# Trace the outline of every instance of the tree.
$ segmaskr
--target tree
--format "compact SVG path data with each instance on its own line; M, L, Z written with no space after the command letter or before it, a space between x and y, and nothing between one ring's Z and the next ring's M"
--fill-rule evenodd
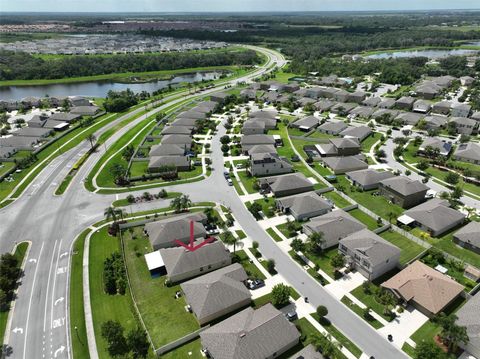
M396 213L392 211L390 211L387 213L387 217L390 223L397 217Z
M89 134L86 139L89 141L91 147L91 151L95 150L94 149L95 144L96 140L96 136L93 134Z
M303 252L305 248L305 244L302 240L298 238L294 238L291 243L290 245L293 250L297 252Z
M192 205L192 201L190 199L188 195L181 195L181 196L174 198L170 203L170 205L174 210L177 213L187 210Z
M460 179L460 175L454 172L448 172L448 173L445 177L445 181L451 185L457 185Z
M281 284L276 284L272 289L271 293L272 297L272 304L276 307L282 307L288 304L291 293L291 288L288 286L284 284L280 283Z
M463 195L463 189L459 186L455 186L455 187L452 191L450 195L452 199L457 200L459 200Z
M125 182L126 180L126 176L127 172L126 168L122 165L117 163L117 164L112 165L110 168L110 173L113 177L116 184L121 184Z
M132 354L134 359L141 358L145 358L147 357L150 346L146 332L142 328L138 327L130 331L127 336L127 344Z
M233 235L231 231L227 230L225 230L222 235L222 239L225 244L229 245L233 245L233 252L235 256L236 249L236 245L240 243L241 241L241 240Z
M220 140L221 144L226 145L228 145L231 141L231 140L230 136L226 135L225 135L220 138Z
M386 153L383 149L379 149L375 151L375 156L377 159L384 158L386 157Z
M467 334L466 327L457 325L455 321L459 318L454 314L447 316L443 313L438 316L437 320L442 329L440 335L444 343L448 345L449 352L454 353L458 349L458 344L462 343L466 344L470 340Z
M108 221L108 220L112 219L114 223L116 223L118 219L118 217L121 217L123 220L123 210L110 206L105 209L104 212L105 219Z
M124 335L124 329L120 323L116 321L109 320L109 321L103 323L101 329L101 334L107 343L107 348L109 355L113 357L117 357L122 356L128 353L128 348L126 339Z
M290 234L295 234L296 230L296 228L295 223L288 218L287 217L287 221L285 225L287 230L289 233Z
M331 258L330 263L335 270L337 270L344 267L345 263L345 257L342 255L338 253Z
M314 334L312 337L312 342L316 349L320 351L326 358L333 359L337 359L338 345L332 341L332 339L330 335L325 336L321 334Z
M267 262L267 271L270 273L274 273L275 271L275 260L273 259L268 259Z
M430 341L420 341L416 346L414 352L414 358L417 359L446 359L446 355L445 354L440 347L437 346L434 342Z
M323 237L323 234L319 232L314 232L309 235L307 239L306 246L307 250L313 253L319 254L323 252L323 245L325 241Z
M327 314L328 316L328 311L327 307L321 305L317 307L316 312L320 319L323 319Z
M421 160L417 165L418 166L416 166L419 170L424 171L429 168L429 162L425 160Z

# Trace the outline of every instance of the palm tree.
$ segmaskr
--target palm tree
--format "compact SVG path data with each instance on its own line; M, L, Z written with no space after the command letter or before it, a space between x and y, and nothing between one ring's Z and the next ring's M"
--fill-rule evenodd
M223 233L222 239L225 244L229 245L233 245L233 253L235 256L236 249L236 245L240 243L241 241L241 240L233 235L231 231L227 229Z
M475 213L476 215L476 209L472 207L465 207L465 209L467 213L467 219L470 219Z
M91 150L92 151L93 151L96 139L97 139L95 135L94 134L90 134L85 138L90 142Z
M170 202L170 206L174 209L174 211L178 213L179 212L182 210L181 198L180 197L176 197Z
M389 223L391 223L393 220L394 219L397 217L396 213L392 211L391 211L387 213L387 218L389 219Z
M182 210L186 210L190 207L192 206L192 202L189 197L188 195L183 195L179 197L180 199Z
M320 334L314 334L312 337L312 342L315 347L327 358L332 359L337 359L338 345L337 343L332 341L332 337L328 334L327 336L324 336Z
M459 343L468 343L469 339L466 331L466 327L460 326L456 324L457 316L453 314L449 316L447 316L443 313L438 317L438 321L442 329L440 336L448 345L449 352L456 352Z
M111 207L107 207L104 211L104 215L107 221L110 219L112 219L114 223L116 223L119 216L120 216L121 219L123 219L124 211L121 209L110 206Z

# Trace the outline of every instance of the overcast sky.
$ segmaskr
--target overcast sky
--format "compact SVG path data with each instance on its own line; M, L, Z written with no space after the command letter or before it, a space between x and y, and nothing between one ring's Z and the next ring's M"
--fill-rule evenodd
M357 0L22 0L18 1L12 0L0 0L0 11L22 11L33 12L38 11L61 12L200 12L275 11L359 11L382 10L412 10L445 9L480 9L480 0Z

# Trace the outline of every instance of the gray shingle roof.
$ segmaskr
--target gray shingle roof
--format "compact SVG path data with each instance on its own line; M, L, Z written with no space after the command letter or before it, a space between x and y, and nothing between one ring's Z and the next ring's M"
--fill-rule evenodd
M192 137L188 135L166 135L162 137L161 142L163 144L168 144L187 145L191 145L192 141Z
M441 152L439 153L447 156L450 151L452 147L452 144L441 140L437 138L433 137L427 137L420 146L419 149L423 150L427 148L428 147L432 147L433 149L437 149Z
M161 132L162 135L174 134L187 135L191 135L192 131L192 128L189 126L165 126Z
M211 316L235 305L246 301L251 298L251 293L243 283L248 277L244 269L239 263L235 263L226 267L222 268L183 283L180 285L185 295L187 301L191 306L194 313L201 322L203 318Z
M306 192L308 190L313 190L313 184L301 173L291 173L293 174L280 175L282 176L269 177L261 180L263 180L270 184L270 187L273 192L278 192L285 191L293 189L304 188Z
M247 145L257 145L262 144L269 145L274 145L275 141L272 135L263 135L259 134L261 135L249 135L243 136L241 140L241 144L242 146Z
M480 248L480 222L473 221L459 230L454 234L454 238L456 238L461 241L469 244L478 248Z
M290 359L325 359L325 357L318 351L315 348L311 343L304 348L289 358Z
M178 118L171 122L170 126L182 126L195 127L198 120L194 118L187 118L183 117L185 118Z
M310 128L318 126L320 119L314 116L307 116L309 117L305 117L296 121L292 124L292 127L298 127L296 128L303 127Z
M360 148L360 145L357 139L353 138L347 138L333 138L329 139L330 143L331 143L338 149L349 149Z
M277 111L267 110L261 110L257 111L253 111L249 113L249 117L252 118L268 118L275 119L275 118L278 114L278 112Z
M282 207L290 208L290 211L295 213L298 215L303 215L325 209L330 209L331 205L326 201L321 198L314 192L305 193L286 197L277 200L277 202L281 203Z
M475 143L470 142L468 143L459 145L456 150L455 152L455 156L469 160L480 161L480 145L479 145Z
M256 146L252 146L248 151L249 155L252 155L258 153L276 153L276 151L275 146L271 145L254 145Z
M388 171L376 171L372 169L367 169L363 170L350 172L345 173L349 178L363 186L369 186L377 184L384 179L391 178L395 176L392 172Z
M413 180L407 177L403 176L396 176L391 178L380 181L381 184L385 187L393 190L401 195L406 196L410 195L424 191L426 191L430 188L417 180Z
M346 247L352 252L360 254L362 257L367 258L371 265L375 266L385 262L388 259L398 256L401 252L399 248L385 240L376 234L367 229L362 230L354 233L340 240L340 244Z
M182 156L185 154L185 150L180 146L175 144L158 144L160 145L155 145L151 147L149 154L149 156L164 156L171 155Z
M203 347L207 349L212 356L217 359L263 359L272 356L290 343L293 344L298 342L300 335L294 324L289 322L282 313L270 304L267 304L256 310L248 308L215 325L204 331L200 335L202 341Z
M476 348L480 348L480 292L475 295L464 305L460 308L456 314L458 318L456 323L461 326L465 326L467 329L467 334L469 338L469 344Z
M200 270L201 267L206 268L210 265L222 262L226 265L231 264L231 258L230 253L226 248L222 242L218 241L203 246L195 251L190 251L182 247L160 249L160 253L164 262L169 278Z
M317 128L319 129L319 130L332 132L340 132L347 128L348 126L345 122L339 121L337 122L326 122Z
M336 173L343 173L345 172L359 170L368 168L368 164L354 156L348 156L344 157L327 157L323 159L324 163L329 167Z
M163 166L169 165L173 165L177 167L186 167L190 166L190 160L189 158L185 156L180 156L170 155L168 156L156 156L150 157L148 168L157 168Z

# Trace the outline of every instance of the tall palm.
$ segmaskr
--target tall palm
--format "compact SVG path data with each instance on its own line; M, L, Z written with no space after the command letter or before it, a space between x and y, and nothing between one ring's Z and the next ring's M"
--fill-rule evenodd
M180 212L182 209L182 204L181 199L180 197L176 197L170 202L170 206L174 209L175 212Z
M192 202L189 197L188 195L183 195L178 198L180 198L181 208L182 210L186 210L192 206Z
M333 342L331 337L330 335L324 336L320 334L316 334L312 336L312 342L315 347L327 358L332 359L337 359L338 345L338 344Z
M110 206L111 207L107 207L104 211L104 215L107 221L111 219L115 222L113 223L117 222L118 218L119 217L123 219L124 212L121 209Z
M223 233L223 242L228 245L233 245L233 251L234 255L236 251L236 245L240 243L241 241L240 239L234 236L230 230L225 230Z
M91 148L92 152L94 147L95 142L97 139L95 135L94 134L90 134L85 138L89 141Z

